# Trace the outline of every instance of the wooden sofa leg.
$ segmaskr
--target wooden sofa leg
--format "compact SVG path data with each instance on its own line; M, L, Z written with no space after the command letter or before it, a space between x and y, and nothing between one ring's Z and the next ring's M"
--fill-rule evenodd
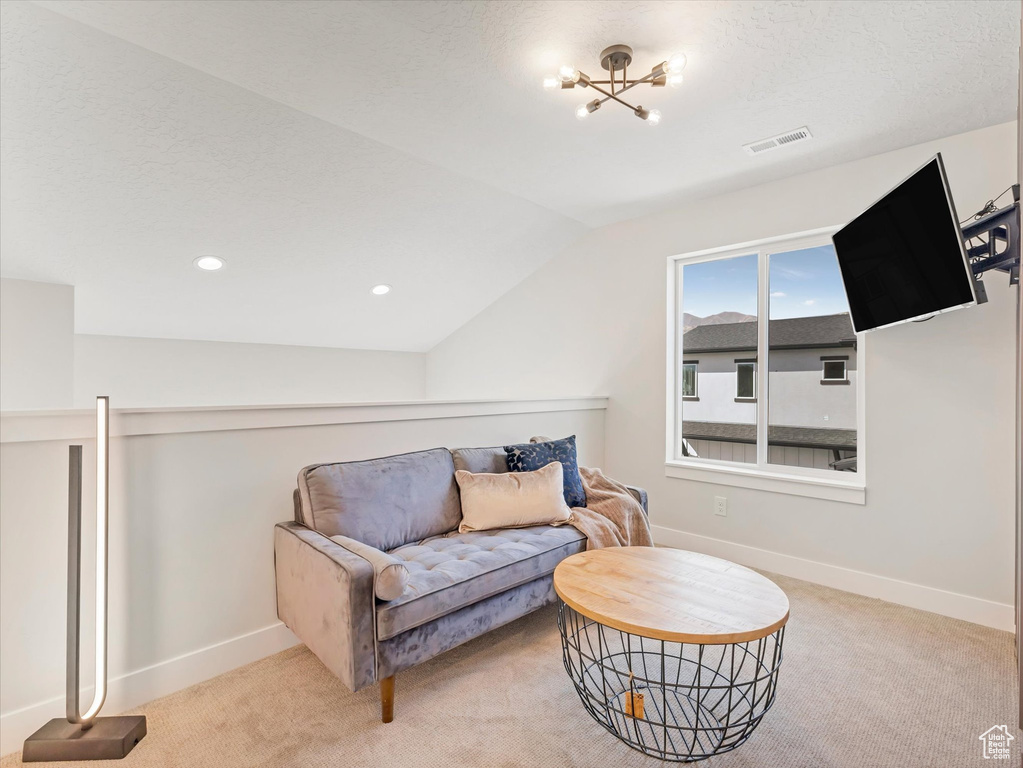
M389 723L393 721L394 699L394 691L395 681L393 675L380 681L381 708L382 720L383 723Z

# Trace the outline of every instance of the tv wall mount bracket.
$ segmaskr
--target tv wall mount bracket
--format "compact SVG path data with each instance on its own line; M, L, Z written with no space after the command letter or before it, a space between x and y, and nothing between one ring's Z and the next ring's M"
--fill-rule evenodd
M982 281L976 279L988 271L997 270L1008 274L1011 286L1018 284L1020 277L1020 184L1011 186L1013 203L1003 208L986 213L961 228L967 255L978 289L978 301L985 301Z

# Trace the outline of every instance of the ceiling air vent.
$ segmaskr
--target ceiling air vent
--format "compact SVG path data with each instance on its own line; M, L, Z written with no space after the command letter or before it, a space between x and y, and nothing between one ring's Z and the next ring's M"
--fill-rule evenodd
M750 155L756 155L796 143L806 141L812 138L812 135L806 126L778 135L743 145L744 150Z

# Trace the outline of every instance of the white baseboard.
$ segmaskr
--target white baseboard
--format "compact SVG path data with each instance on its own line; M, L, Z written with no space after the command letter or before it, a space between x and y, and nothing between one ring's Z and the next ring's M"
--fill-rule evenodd
M654 525L652 529L656 544L700 552L732 560L741 564L851 592L892 602L1007 631L1014 630L1014 606L955 593L660 526ZM299 641L281 622L266 627L126 674L110 680L103 714L116 714L291 647ZM52 718L64 716L65 701L62 695L40 703L0 715L0 756L20 750L24 739ZM83 690L83 699L88 700L91 691Z
M1013 631L1015 623L1013 606L886 577L810 560L660 526L652 525L654 541L660 545L695 551L730 560L751 567L769 571L838 589L903 605L1002 630Z
M109 681L107 698L101 714L112 715L120 713L288 648L300 641L280 622L263 628L126 674ZM46 701L0 715L0 756L20 750L24 739L51 719L65 716L65 697L61 695ZM82 690L82 698L85 703L91 700L92 690Z

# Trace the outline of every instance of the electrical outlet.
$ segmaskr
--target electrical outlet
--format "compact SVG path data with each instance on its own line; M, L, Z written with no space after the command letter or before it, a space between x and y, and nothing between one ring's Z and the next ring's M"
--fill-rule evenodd
M714 499L714 514L718 516L727 516L727 497L717 496Z

